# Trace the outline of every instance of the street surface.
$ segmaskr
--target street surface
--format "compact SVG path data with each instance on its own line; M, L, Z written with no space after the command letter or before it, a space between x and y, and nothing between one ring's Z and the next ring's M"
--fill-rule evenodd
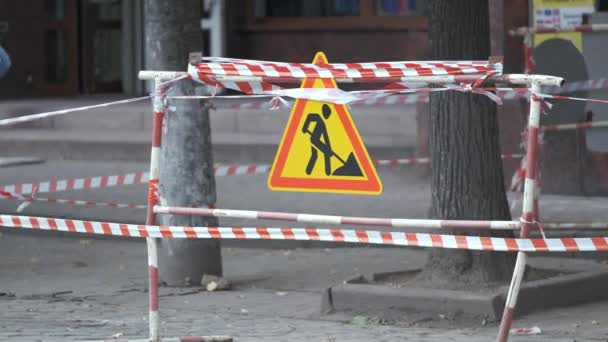
M326 288L358 274L418 268L423 266L427 251L418 249L349 247L339 248L306 244L241 243L224 243L223 258L226 277L235 285L231 291L207 293L192 289L161 288L161 315L163 336L226 334L236 336L238 341L493 341L497 330L496 322L463 324L431 315L422 319L404 314L402 321L385 322L351 313L320 314L321 293ZM146 249L143 241L104 239L84 235L70 236L2 229L0 237L0 341L62 341L113 338L143 338L147 336ZM343 215L425 218L430 203L428 179L420 176L418 170L407 167L377 169L386 189L381 196L353 196L276 192L269 191L266 186L266 175L217 177L218 207L241 209L285 211ZM608 337L608 303L602 302L531 314L516 320L515 327L540 326L543 334L532 336L513 336L510 341L606 341ZM0 178L4 184L61 178L116 174L148 169L144 163L127 163L51 161L43 164L0 168ZM541 201L544 220L607 221L608 200L601 198L571 198L559 196L543 196ZM142 221L144 214L141 210L62 206L55 204L33 203L24 214L129 222ZM41 195L42 196L145 204L145 185ZM284 222L258 222L222 219L223 225L289 225ZM0 212L13 213L18 202L0 200ZM578 267L585 269L592 264L600 265L607 257L596 255ZM560 269L562 259L551 258L542 262ZM532 258L532 262L539 262L545 258Z
M412 321L405 313L402 321L381 324L376 318L341 313L320 315L321 290L356 274L414 268L423 265L425 251L408 249L356 248L262 249L223 248L225 275L233 282L235 289L222 292L200 292L196 289L161 288L160 308L163 336L177 336L203 334L230 334L239 341L493 341L497 328L495 323L462 326L433 315ZM58 238L48 234L37 236L5 232L0 239L0 337L0 341L66 341L110 338L114 336L129 338L144 338L147 333L147 309L145 244L139 241L92 240L87 237ZM513 336L510 341L606 341L608 337L608 303L603 302L532 314L516 320L515 327L539 326L543 332L534 336ZM541 264L560 263L552 259Z

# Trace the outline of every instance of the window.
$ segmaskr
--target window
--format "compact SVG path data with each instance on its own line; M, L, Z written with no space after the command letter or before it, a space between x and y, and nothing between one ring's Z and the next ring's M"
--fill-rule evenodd
M67 58L68 58L67 45L65 31L61 29L47 29L45 32L44 45L45 43L45 80L50 83L61 83L66 81L67 77L67 67L68 63Z
M377 15L384 16L393 16L416 15L428 15L427 8L427 1L423 0L375 0L375 11Z
M333 0L329 1L317 0L256 0L256 16L261 17L316 17L339 16L355 16L360 15L359 0Z
M428 25L427 21L427 0L257 0L249 2L248 17L246 28L253 31L296 31L357 30L426 30Z
M85 91L93 93L122 92L123 66L123 4L123 0L83 0L82 4L83 44L83 66Z
M54 20L60 20L64 19L65 15L66 6L65 5L65 1L63 0L47 0L44 5L45 11L48 16Z

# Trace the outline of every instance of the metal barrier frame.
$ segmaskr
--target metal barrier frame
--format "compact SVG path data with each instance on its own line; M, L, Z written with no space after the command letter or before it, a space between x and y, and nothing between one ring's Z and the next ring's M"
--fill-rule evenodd
M537 222L537 192L538 185L536 180L540 129L540 107L542 98L535 95L540 93L540 85L561 86L564 82L563 78L551 76L523 74L491 75L483 81L489 83L505 83L525 85L531 88L531 103L527 127L528 131L527 137L528 147L526 156L527 160L525 181L524 185L523 208L522 216L520 220L520 237L527 238L530 232ZM155 208L159 202L158 191L160 163L160 150L162 143L162 130L165 111L164 98L167 86L174 80L187 78L187 72L140 71L139 76L140 80L154 80L153 113L153 119L150 170L150 176L148 184L148 205L146 219L146 224L156 224L156 213ZM149 294L149 340L155 342L161 341L159 330L158 265L157 241L147 237ZM507 342L516 304L527 261L527 253L518 251L516 263L508 295L497 338L497 342ZM407 81L431 82L441 84L468 82L479 77L451 75L444 76L415 76L405 77ZM192 214L188 212L178 213L173 214Z

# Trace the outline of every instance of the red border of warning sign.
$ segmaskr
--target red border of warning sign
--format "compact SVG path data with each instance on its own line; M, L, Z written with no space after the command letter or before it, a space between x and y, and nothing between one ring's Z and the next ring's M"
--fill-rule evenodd
M289 121L268 179L268 186L273 190L320 192L331 192L365 194L380 194L382 190L382 185L366 150L360 138L344 105L333 104L348 137L352 144L353 151L363 170L366 178L360 180L283 177L282 173L292 144L304 111L304 107L309 100L296 99ZM336 82L332 79L322 79L325 88L337 88ZM312 88L315 78L307 78L302 83L301 88ZM313 63L327 63L326 57L322 53L318 53Z

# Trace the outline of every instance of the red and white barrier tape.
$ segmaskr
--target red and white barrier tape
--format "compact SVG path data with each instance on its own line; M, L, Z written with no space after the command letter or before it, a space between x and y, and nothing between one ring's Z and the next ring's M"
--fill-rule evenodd
M244 65L261 66L266 66L274 68L283 68L287 67L302 68L307 68L311 66L316 66L328 69L372 69L395 68L411 68L420 67L424 68L433 67L467 67L478 68L479 72L484 72L488 67L489 61L485 60L449 61L404 61L382 62L339 63L317 64L268 61L220 57L203 57L203 61L218 63L231 63ZM492 69L499 69L502 64L494 63Z
M114 105L125 104L136 102L149 99L151 96L143 96L145 97L140 97L122 100L87 106L78 107L46 112L22 116L5 119L0 119L0 126L4 126L16 124L46 118L58 116L63 115L74 112L80 111L84 111L92 109L106 107Z
M546 132L563 131L577 129L586 129L595 128L608 127L608 121L594 121L590 122L585 122L581 123L569 124L549 125L540 127L541 132ZM518 168L514 173L511 179L511 183L509 191L514 192L519 192L523 191L523 186L525 178L526 161L525 156L521 155L518 156L523 157Z
M543 222L542 225L544 229L575 230L585 229L586 230L608 230L608 222L580 222L576 223L560 222Z
M362 105L395 105L428 102L428 92L448 90L484 94L500 104L502 100L508 100L525 98L530 95L528 91L522 88L495 88L487 87L473 88L469 86L463 85L440 88L422 88L386 89L348 92L337 89L310 89L300 88L286 89L273 87L267 88L248 85L244 91L241 86L234 88L251 95L240 95L222 96L208 95L186 96L166 96L166 98L183 99L198 99L219 100L226 99L231 100L243 98L261 97L272 98L268 106L277 108L279 102L274 100L283 96L304 99L323 101L343 104ZM135 102L150 98L150 96L141 97L87 106L66 109L4 119L0 119L0 127L52 117L85 110ZM567 100L574 100L604 103L608 103L608 100L582 98L545 94L536 94L540 97ZM265 108L265 103L243 103L227 106L231 108ZM282 104L288 104L285 100ZM496 94L491 92L496 90Z
M485 229L508 230L519 229L521 223L517 221L484 221L462 220L442 220L420 219L359 217L327 215L318 215L314 214L258 211L226 209L155 206L154 212L160 214L189 215L215 217L261 220L290 221L294 222L339 225L352 225L375 226L398 228L450 229Z
M0 215L0 226L16 228L95 234L113 236L148 238L228 239L279 240L318 241L384 245L475 250L519 252L569 252L608 251L608 237L534 239L447 235L420 233L392 232L365 230L306 228L298 228L284 227L280 228L258 227L188 227L141 225L51 218L7 215Z
M219 165L214 167L215 171L215 176L218 177L238 175L264 174L269 173L272 165L266 164L253 164L251 165Z
M512 36L524 36L537 33L547 33L570 32L585 32L608 31L608 24L588 24L586 25L564 26L546 26L524 27L519 27L513 30L510 30L509 33Z
M403 105L421 103L427 103L430 95L423 93L418 93L416 94L397 94L395 95L354 101L349 104L351 106L360 106L399 105ZM213 107L217 108L240 109L268 109L272 106L268 101L256 100L244 102L236 103L229 101L223 101L225 98L219 101L213 101Z
M549 87L544 91L549 93L558 94L567 93L571 92L580 91L586 91L602 89L608 88L608 78L600 78L600 79L580 81L570 82L566 82L561 88L557 87Z
M209 217L283 221L318 224L376 226L382 227L401 228L434 229L470 229L493 230L513 230L520 229L520 221L446 220L420 219L392 218L359 217L347 216L323 215L314 214L260 211L208 208L156 206L153 212L161 214L205 216ZM542 229L563 230L603 230L608 229L608 222L584 222L572 223L551 222L542 224ZM534 225L541 227L540 223L534 221Z
M35 197L29 201L41 202L56 203L72 205L79 206L91 206L104 207L121 208L142 209L146 209L148 205L142 204L125 203L105 202L94 201L80 200L69 199L53 198L39 198Z
M385 92L389 89L398 89L396 88L389 88L378 91L383 92L372 97L353 100L348 105L355 106L403 105L409 104L426 103L429 101L428 88L417 88L420 90L404 94L397 94L393 91ZM608 79L600 79L596 80L591 80L567 83L562 87L546 87L545 92L553 94L561 94L585 90L594 90L608 88ZM527 99L531 95L527 88L498 88L484 87L479 89L490 91L495 91L497 96L505 101L512 100ZM258 99L250 101L238 103L227 103L223 101L214 101L214 107L219 108L242 109L267 109L271 107L269 102ZM215 100L221 100L230 99L230 97L216 97ZM247 96L232 96L232 99L241 98L247 98ZM366 91L371 95L375 91ZM415 88L401 88L404 89L417 89ZM238 90L238 88L228 88Z
M542 330L537 326L532 326L534 327L526 328L514 328L510 330L510 334L517 335L537 335L542 333Z
M547 98L561 100L567 100L582 101L587 102L604 103L608 103L608 100L598 99L585 98L575 97L565 96L559 95L543 94L537 93L539 94L532 94L538 97L543 99Z
M265 220L272 220L347 225L380 226L384 227L405 228L454 229L462 228L475 229L519 229L519 221L466 221L444 220L385 218L373 218L310 214L238 210L222 209L216 209L212 206L205 208L182 208L158 206L154 209L156 213L196 215ZM24 201L15 212L21 213L30 203L35 202L57 203L80 206L89 206L136 209L146 209L148 205L142 204L105 202L57 198L44 198L28 196L22 194L0 193L4 198ZM608 222L579 222L575 223L563 222L546 222L542 224L544 229L555 230L608 230Z
M583 122L579 123L569 124L549 125L541 127L541 131L560 131L577 129L584 129L595 128L608 127L608 121L590 121L588 122Z
M128 185L147 183L148 172L135 172L121 175L101 176L67 179L28 183L8 185L0 185L0 192L18 194L30 194L36 189L38 193L46 193L99 188Z
M213 87L227 89L236 90L249 95L256 94L261 94L265 92L283 89L282 87L271 84L271 83L260 81L255 82L245 81L221 80L221 81L203 74L198 74L194 76L190 75L193 79Z
M57 180L29 183L6 185L0 185L0 198L5 197L10 197L10 194L31 194L36 188L39 193L47 193L67 191L110 187L142 184L146 183L149 176L149 172L135 172L121 175L102 176L79 178ZM214 168L216 177L239 175L265 174L270 171L271 165L267 164L252 164L250 165L216 165ZM425 164L429 163L429 158L402 158L400 159L374 160L375 164L381 166L392 166L418 164ZM503 154L502 159L514 159L521 158L522 154Z
M278 87L269 87L271 88L257 87L253 82L249 85L245 86L240 82L236 82L237 86L233 88L224 85L224 88L235 89L250 95L235 95L225 96L207 95L185 96L165 96L166 99L185 99L232 100L244 98L271 98L271 101L267 103L269 107L277 107L278 103L275 99L282 96L339 103L353 103L357 102L361 104L371 105L392 104L413 103L428 98L428 94L415 94L413 98L395 98L397 99L383 98L399 92L378 90L374 96L357 96L356 92L348 92L339 90L307 89L298 88L292 89L285 89ZM84 111L92 109L136 102L150 98L150 96L141 97L92 105L39 113L29 115L12 117L5 119L0 119L0 127L69 114L70 113ZM248 106L261 108L264 104L256 104L252 105L243 105L244 109ZM209 85L222 86L214 83ZM422 92L426 90L422 89L416 92ZM416 91L410 90L409 94ZM285 100L282 104L288 104ZM437 88L435 91L442 90Z
M485 95L493 96L495 95L488 92L483 92L486 88L472 89L468 89L467 84L463 85L453 86L438 88L423 88L383 89L359 91L345 91L338 88L287 88L269 91L262 91L259 93L251 93L252 95L261 96L272 96L273 98L270 104L276 99L280 99L283 97L291 97L289 98L329 102L339 104L351 104L359 102L370 101L386 97L394 96L397 94L408 94L425 93L443 91L448 91L481 92ZM189 96L167 96L168 99L210 99L243 98L243 96L223 96L191 95ZM283 100L285 104L289 104L287 101Z
M93 206L102 207L123 208L142 209L146 209L147 205L124 203L104 202L84 200L67 199L59 198L41 198L34 195L27 195L0 191L0 198L14 200L19 200L25 202L15 211L19 212L23 211L30 203L35 202L58 203L79 206Z
M250 62L205 62L195 65L196 73L199 77L231 76L262 77L289 79L320 78L337 78L360 79L391 78L413 76L432 76L478 74L485 74L489 72L502 72L502 64L489 65L487 61L482 64L477 64L454 62L426 62L422 61L410 62L390 62L356 63L345 64L341 63L318 64L306 63L285 63L256 61Z

